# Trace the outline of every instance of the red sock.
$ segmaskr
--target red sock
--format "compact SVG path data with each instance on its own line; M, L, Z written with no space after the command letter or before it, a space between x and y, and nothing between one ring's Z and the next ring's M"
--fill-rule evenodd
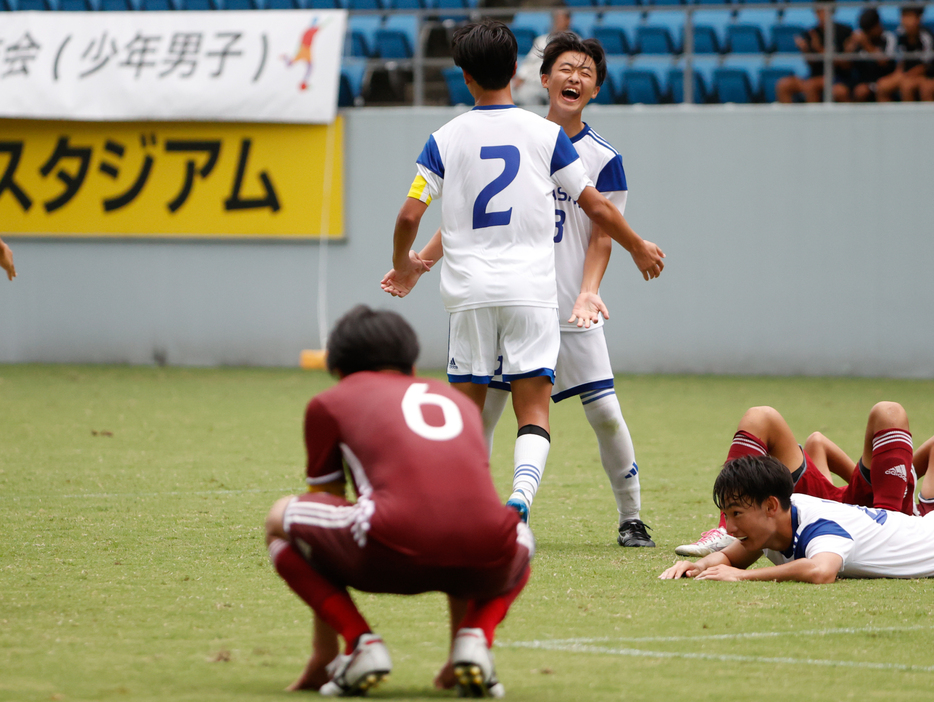
M743 456L752 455L768 455L767 445L757 437L750 433L743 430L740 430L735 433L725 463Z
M492 647L496 628L505 617L510 607L527 583L530 576L530 567L527 566L518 583L506 594L484 601L470 600L467 611L461 624L461 628L479 628L483 630L489 647Z
M905 512L911 514L913 510L914 480L912 473L912 440L910 432L900 429L885 429L873 435L870 474L874 507Z
M289 543L278 539L269 545L270 556L276 570L294 592L317 614L343 637L345 642L345 653L351 653L359 636L370 631L369 626L355 606L346 589L337 587L307 563Z

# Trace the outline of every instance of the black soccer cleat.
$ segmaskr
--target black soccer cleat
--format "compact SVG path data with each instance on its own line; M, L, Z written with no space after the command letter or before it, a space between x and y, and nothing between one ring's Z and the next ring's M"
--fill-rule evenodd
M619 526L618 535L618 545L625 547L656 547L655 543L649 536L647 532L648 527L639 519L632 519L624 522Z

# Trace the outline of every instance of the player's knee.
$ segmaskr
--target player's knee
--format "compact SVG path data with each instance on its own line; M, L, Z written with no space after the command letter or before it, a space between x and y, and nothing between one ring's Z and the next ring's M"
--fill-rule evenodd
M908 421L907 412L898 402L882 401L873 406L870 411L868 423L871 428L875 431L890 428L908 429Z
M782 419L780 413L772 407L768 406L756 406L748 409L743 416L740 421L738 429L760 436L770 427Z
M817 453L824 445L826 438L821 432L814 432L809 435L805 442L804 448L805 452L812 456Z
M284 520L284 513L288 504L292 501L293 497L289 496L280 499L276 501L268 513L265 521L266 541L267 545L277 538L286 539L287 535L284 530L283 522Z

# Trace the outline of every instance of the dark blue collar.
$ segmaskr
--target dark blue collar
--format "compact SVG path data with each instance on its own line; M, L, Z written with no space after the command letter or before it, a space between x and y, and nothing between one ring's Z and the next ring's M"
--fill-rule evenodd
M471 109L476 110L492 110L503 109L516 108L517 106L513 104L508 105L495 105L479 106L475 106Z
M592 131L588 124L584 122L584 127L578 134L571 138L571 142L574 143L578 142L580 140L590 132Z
M788 549L782 553L783 556L790 559L794 557L795 546L798 536L797 536L799 521L797 507L792 504L791 511L791 518L793 534L792 542Z

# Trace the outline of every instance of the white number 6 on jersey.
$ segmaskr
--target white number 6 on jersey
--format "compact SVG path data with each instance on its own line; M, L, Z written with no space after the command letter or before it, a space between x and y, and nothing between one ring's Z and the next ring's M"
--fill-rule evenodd
M424 383L415 383L409 387L404 396L401 405L405 422L412 431L424 438L435 441L441 441L453 439L463 431L463 421L462 416L456 404L450 399L441 395L427 392L428 384ZM443 413L444 423L440 426L433 426L426 423L422 410L423 405L434 405L439 407Z

